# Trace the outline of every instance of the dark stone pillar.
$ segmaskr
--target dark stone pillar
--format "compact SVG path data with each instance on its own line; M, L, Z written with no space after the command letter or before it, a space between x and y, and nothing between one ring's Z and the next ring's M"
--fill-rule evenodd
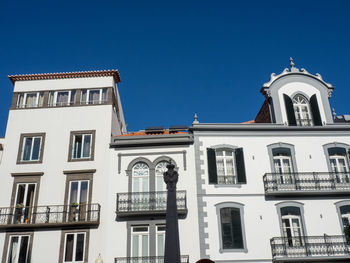
M174 169L176 166L170 163L167 165L168 171L164 173L164 180L167 185L167 198L166 221L165 246L164 257L164 263L180 263L180 248L179 241L178 218L176 198L176 186L178 179L178 173Z

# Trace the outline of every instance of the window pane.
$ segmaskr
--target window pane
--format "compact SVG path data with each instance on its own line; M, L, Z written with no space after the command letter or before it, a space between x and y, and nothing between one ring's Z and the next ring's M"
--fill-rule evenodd
M91 135L89 134L85 135L84 136L84 140L83 153L83 157L90 157L90 151L91 139Z
M148 235L142 235L142 256L148 256Z
M157 256L164 256L164 234L158 234L157 237Z
M39 104L38 106L41 106L39 107L43 106L44 97L44 93L40 93L39 96L39 102L38 100Z
M81 157L82 147L82 135L74 135L74 139L73 154L73 158L79 158Z
M61 105L67 105L68 101L69 93L69 91L64 91L60 92L57 92L57 97L56 104L60 106Z
M32 144L32 139L31 137L27 137L25 138L24 139L24 145L22 157L22 160L26 161L30 160L30 155Z
M17 105L18 108L23 107L24 101L24 93L23 93L19 95Z
M20 249L19 254L19 258L18 263L27 263L27 255L28 245L29 237L27 236L22 236L21 241Z
M32 158L31 160L39 160L40 154L41 137L37 137L35 138L34 139L34 143L33 147Z
M100 98L100 90L90 90L89 95L89 102L93 104L99 102Z
M81 183L80 200L80 204L85 204L87 203L88 191L88 181L82 181Z
M132 256L134 257L138 257L139 255L139 236L135 235L133 236L132 237Z
M84 250L84 238L85 240L84 236L86 235L82 234L78 234L77 236L76 251L75 260L78 261L83 261L84 255L83 256Z
M68 204L77 203L78 186L78 182L71 182L70 197L70 203Z
M236 248L243 248L243 240L241 224L240 211L237 209L232 209L231 212L232 227L233 239L233 247Z
M87 97L87 90L83 90L81 96L81 102L86 103Z
M17 204L24 204L24 197L26 185L24 184L18 184L17 196L16 203Z
M102 100L103 102L107 101L107 89L103 89L102 94Z
M12 236L11 239L10 248L9 250L8 263L15 263L17 260L18 254L17 256L18 242L19 237L16 236Z
M36 106L36 102L37 94L35 93L31 94L27 94L26 103L26 107L34 107Z
M72 90L71 93L70 103L73 104L74 104L75 100L75 96L76 92L75 90Z
M222 233L222 240L223 248L226 249L236 249L243 248L243 240L242 229L241 224L240 213L239 209L235 208L224 208L220 210Z
M66 240L65 257L65 261L72 261L73 259L73 251L74 235L72 234L67 234L66 236Z

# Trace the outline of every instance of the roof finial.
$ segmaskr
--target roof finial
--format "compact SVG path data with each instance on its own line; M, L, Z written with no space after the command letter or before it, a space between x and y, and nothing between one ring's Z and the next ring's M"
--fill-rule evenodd
M289 61L290 59L290 67L293 68L294 68L295 64L292 57L290 57Z
M193 124L198 124L199 123L197 114L195 112Z
M333 119L336 119L337 113L336 115L335 108L332 108L332 111Z

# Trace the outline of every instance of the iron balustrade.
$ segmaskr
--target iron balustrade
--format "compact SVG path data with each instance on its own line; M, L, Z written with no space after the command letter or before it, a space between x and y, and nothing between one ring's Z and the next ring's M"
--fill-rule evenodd
M164 256L149 256L145 257L119 257L115 258L115 263L164 263ZM183 255L185 256L181 256L181 263L189 263L189 256L187 255Z
M321 193L331 193L335 194L340 193L347 193L350 189L350 172L299 172L297 173L266 173L263 177L265 192L268 195L292 193L313 193L317 192Z
M296 258L329 257L339 257L343 258L346 257L350 257L349 248L350 250L350 244L343 235L333 236L324 235L322 236L311 236L289 237L275 237L270 240L273 260L289 258L288 259Z
M100 214L100 204L79 204L77 205L59 205L37 206L24 206L18 205L14 207L0 207L0 228L34 227L40 226L44 227L64 225L74 225L81 224L94 225L99 224Z
M118 193L117 196L117 211L116 211L119 216L128 215L159 214L165 214L166 210L167 202L167 191L157 191L155 192L138 192ZM177 208L179 213L187 213L186 195L186 191L177 191L176 194L177 204Z

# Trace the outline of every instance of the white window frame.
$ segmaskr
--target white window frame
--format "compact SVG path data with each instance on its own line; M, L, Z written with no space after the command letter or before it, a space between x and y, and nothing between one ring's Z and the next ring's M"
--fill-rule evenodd
M59 90L61 91L57 91L53 92L52 104L49 106L66 106L70 105L75 102L71 102L71 100L72 90ZM58 93L62 93L60 92L64 93L68 92L68 101L63 104L57 105L57 99ZM52 93L50 93L50 96L52 96Z
M224 184L222 185L231 184L237 184L237 170L235 156L235 151L234 149L226 148L215 148L216 163L217 173L218 181L217 179L217 184ZM227 167L227 161L230 159L232 159L233 170L233 174L228 174ZM224 169L223 167L224 175L219 174L218 163L218 159L222 159L223 161ZM218 156L217 153L218 151L222 151L223 152L223 156ZM223 176L224 178L224 182L219 180L220 179L218 178ZM226 155L227 152L232 152L232 156ZM232 182L231 183L229 178L232 178Z
M297 126L312 126L314 125L313 118L312 114L309 100L303 95L301 94L296 94L293 98L292 103L293 101L293 107L296 120ZM296 102L296 97L300 97L305 100L305 103L301 103L297 101ZM303 115L303 110L302 112L303 107L306 107L307 111L306 114L307 114L309 118L305 118L307 117ZM298 112L297 110L299 110L299 114Z
M98 89L89 89L85 90L86 92L86 98L84 102L81 95L81 104L100 104L104 102L106 102L102 100L103 95L103 91L105 88L102 88ZM89 99L91 90L92 91L99 91L99 100L97 101L90 101ZM106 88L106 97L107 97L107 92L108 92Z
M34 185L34 189L32 205L31 207L27 207L26 204L23 203L22 213L20 221L20 223L26 223L24 219L24 209L28 209L32 211L29 212L33 212L34 206L35 206L37 186L37 183L29 182L31 183L18 183L16 184L16 188L15 201L14 199L15 205L13 209L13 214L15 215L16 214L15 211L20 208L17 207L18 192L19 190L19 185L25 185L24 200L25 202L28 197L28 191L29 185ZM16 218L14 215L13 220L13 223L17 223L19 222L15 222ZM31 214L30 217L31 218L32 218Z
M73 263L83 263L85 260L86 241L86 232L76 232L74 233L65 233L64 238L64 243L63 258L63 262L66 263L66 262ZM84 236L83 253L83 260L81 261L76 261L75 258L76 253L77 237L78 234L83 234ZM74 236L73 241L73 248L72 261L65 261L66 250L66 246L67 238L68 235L72 235Z
M17 262L15 262L13 263L18 263L18 256L19 254L21 241L23 237L28 237L27 251L26 254L26 261L28 261L29 252L30 246L30 241L31 236L29 235L10 235L9 238L8 246L7 251L7 255L6 262L9 262L10 253L11 243L12 238L17 237L18 237L18 245L16 255L17 253Z
M348 163L347 158L345 155L335 154L336 155L331 155L329 156L329 160L333 176L335 176L336 182L339 183L348 183L350 182L349 173L349 167ZM340 171L340 169L339 169L341 166L339 161L340 159L344 162L344 166L342 167L346 170L344 171ZM333 165L332 160L335 160L336 164L335 166Z
M139 189L137 192L149 192L150 182L150 169L147 163L146 163L142 161L135 163L132 168L132 188L133 192L136 192L134 188L135 183L136 179L138 181ZM135 174L135 167L140 164L143 164L146 168L147 166L147 175L143 175ZM147 188L145 191L143 190L144 186L144 184L147 180ZM143 172L146 173L146 169L144 169Z
M163 173L167 171L167 170L166 166L170 163L169 162L164 160L159 162L158 162L156 166L155 167L155 185L156 191L166 191L166 185L163 179ZM161 178L162 182L162 189L158 189L158 179ZM166 164L165 166L164 168L164 164Z
M24 136L23 138L23 142L21 154L21 158L20 161L23 162L27 162L40 161L41 155L41 150L43 137L41 136ZM30 153L30 158L29 160L25 160L23 159L24 151L26 144L26 142L25 144L27 138L32 138L31 148ZM40 138L40 143L38 159L33 160L32 158L34 145L34 142L36 138Z
M40 93L42 92L25 92L27 93L23 93L24 95L23 102L24 103L20 104L20 98L21 94L19 94L17 102L17 108L27 108L38 107L42 105L39 105ZM32 106L28 107L27 104L27 95L31 94L29 95L34 94L36 94L36 102L34 106Z
M133 243L133 238L134 236L138 236L139 237L138 242L139 242L138 247L138 253L137 257L148 257L150 254L150 229L149 225L134 225L136 226L131 226L131 243L130 247L131 249L130 251L133 258L133 248L134 250ZM147 251L147 255L142 255L142 236L145 236L143 235L147 235L147 242L148 242L147 246L148 250ZM137 228L147 228L147 231L135 231L133 230Z
M166 225L162 224L158 224L160 225L156 225L156 235L155 237L156 241L155 239L156 256L162 256L160 257L164 256L164 254L160 255L158 249L158 235L162 235L164 239L164 244L163 242L164 246L165 246L165 229ZM160 227L164 227L164 230L159 230L158 228ZM163 247L163 253L165 248L165 247Z
M91 133L88 133L84 134L73 134L73 138L72 153L72 160L81 159L89 159L91 158L92 150L92 146L93 134ZM76 144L76 136L82 136L82 144L81 153L79 157L75 157L74 155ZM90 141L89 156L87 157L83 157L84 148L84 144L85 136L88 136L86 135L90 135Z

